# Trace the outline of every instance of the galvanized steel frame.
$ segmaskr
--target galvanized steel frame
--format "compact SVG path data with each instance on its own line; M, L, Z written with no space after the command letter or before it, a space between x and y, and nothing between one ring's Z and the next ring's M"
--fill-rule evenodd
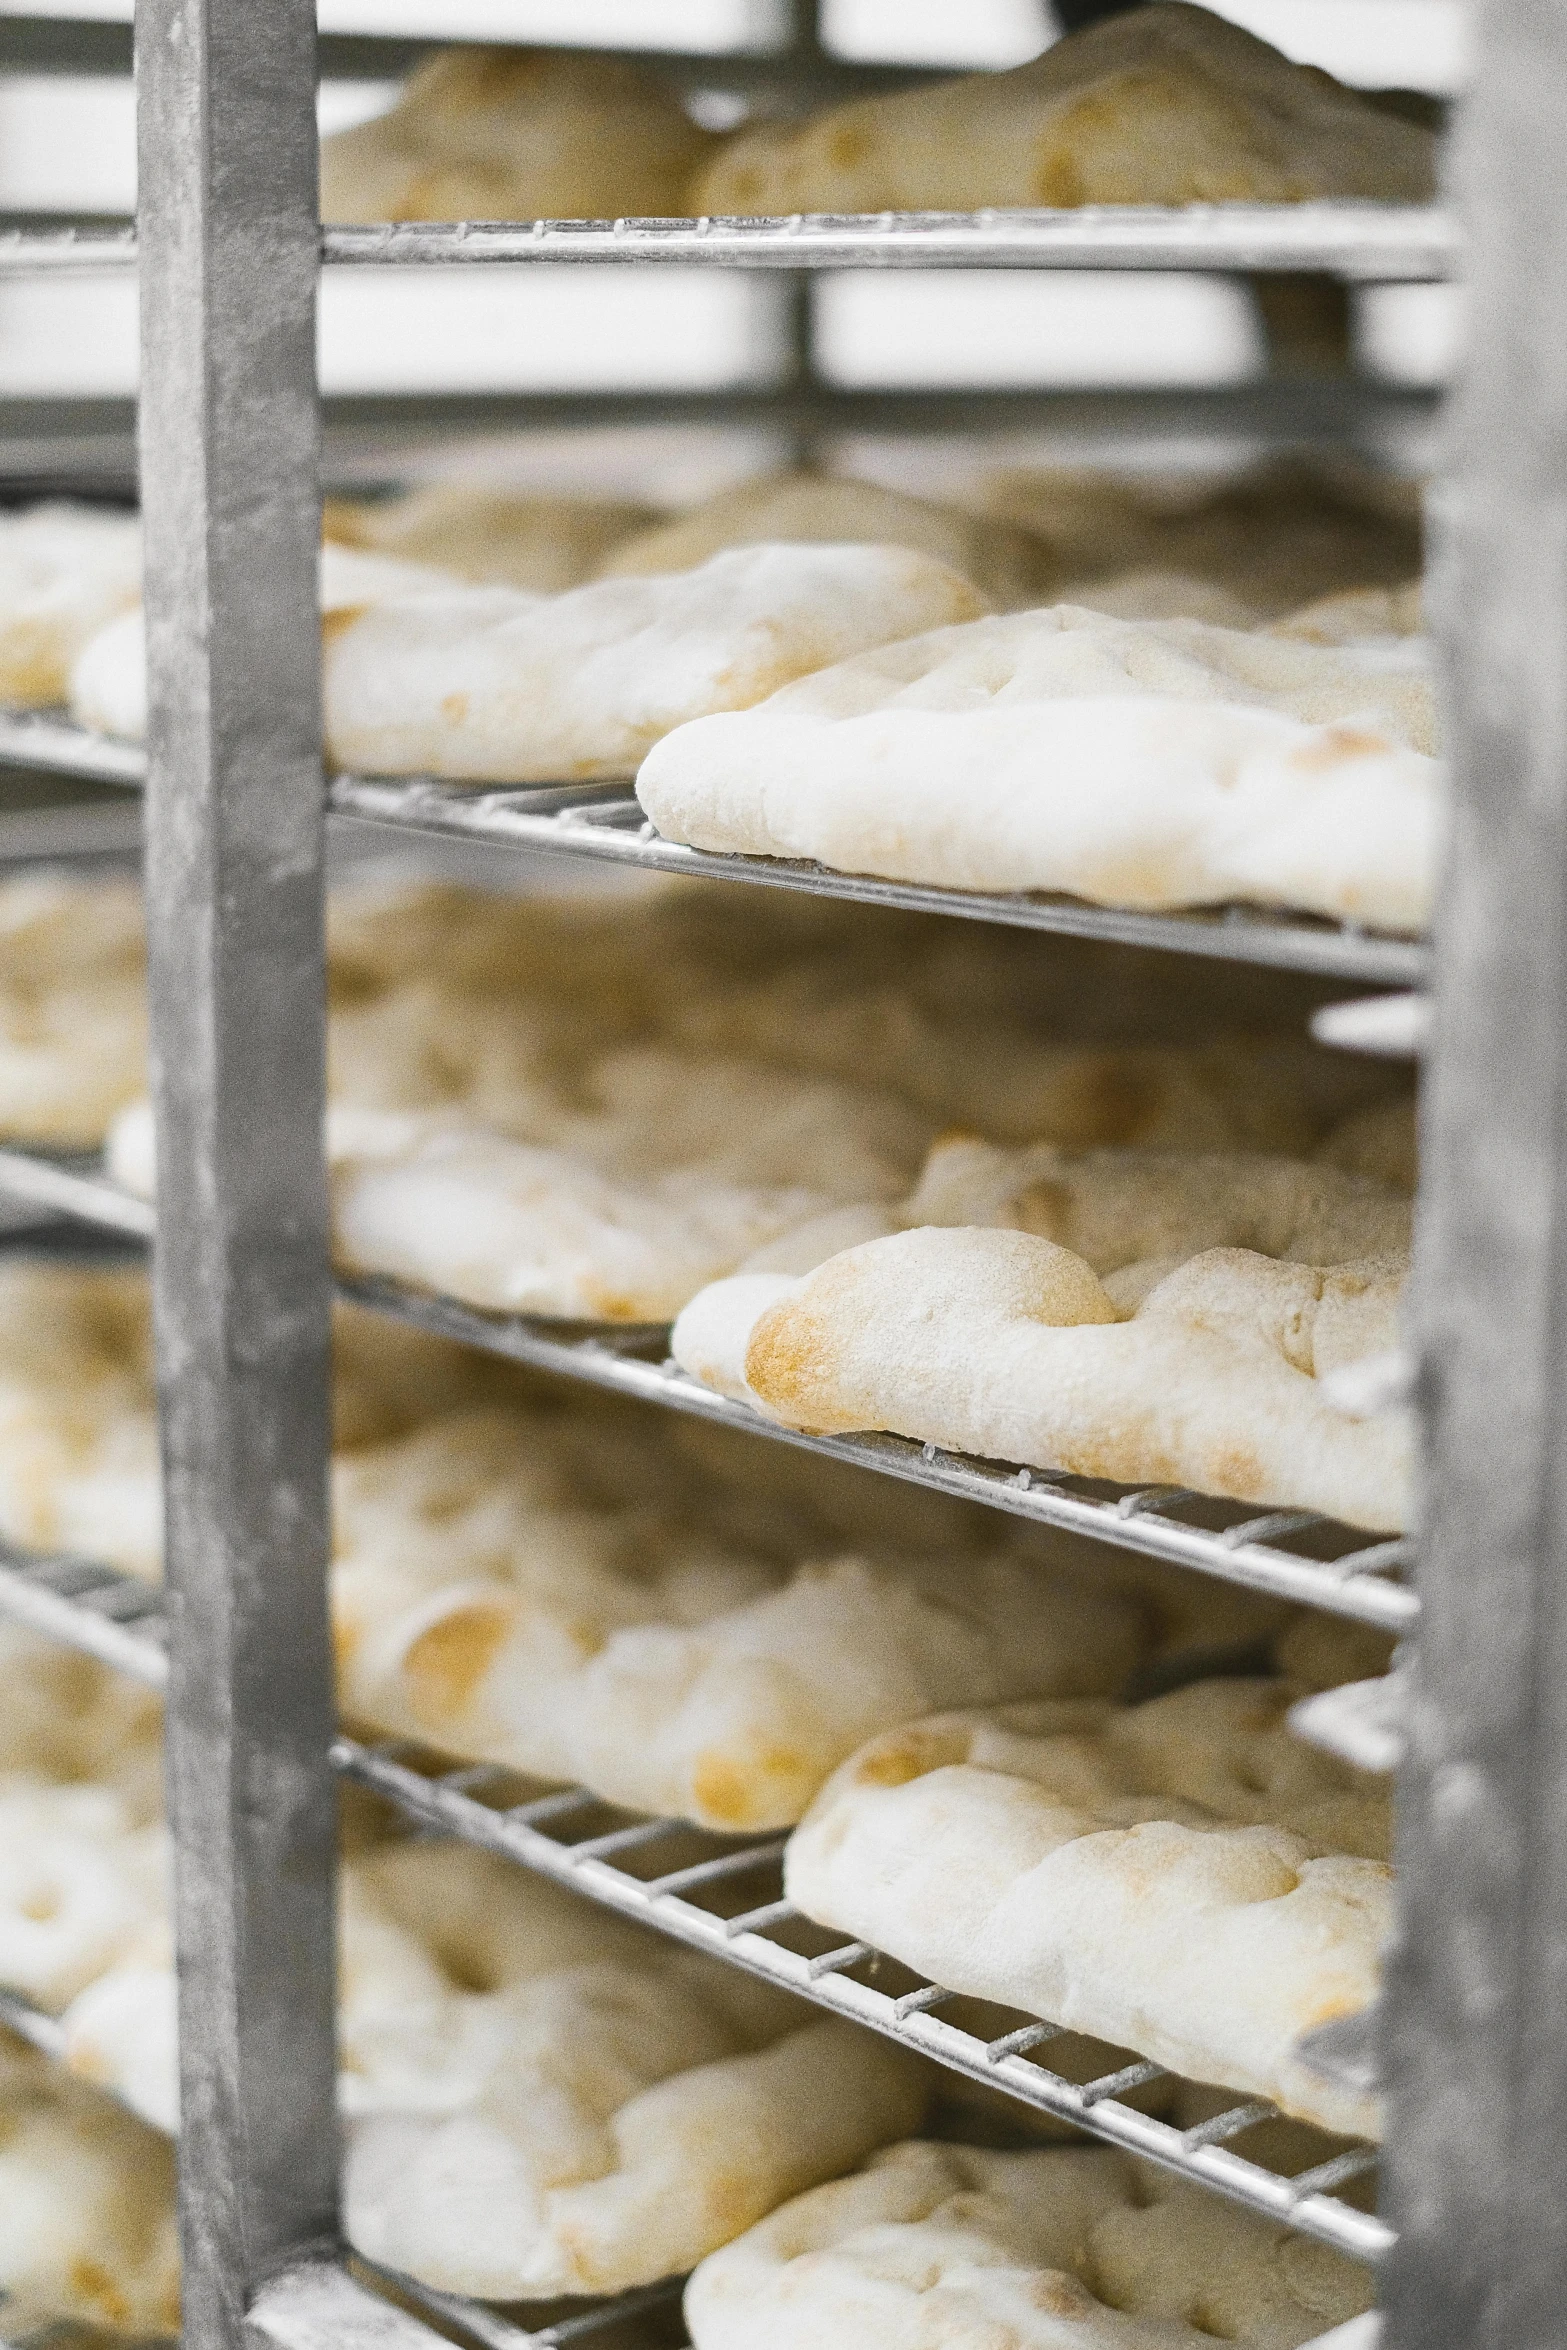
M163 1210L154 1284L172 1643L165 1768L175 1849L181 2064L180 2210L185 2338L205 2350L242 2350L251 2306L274 2276L337 2249L333 1709L326 1603L330 1297L321 1126L324 1098L323 822L316 573L320 526L315 341L318 259L314 4L300 0L143 0L137 19L142 331L141 456L150 702L146 843L153 1090Z
M1460 131L1455 175L1474 252L1470 351L1451 422L1453 484L1435 603L1449 677L1454 766L1451 847L1437 933L1435 1033L1428 1063L1416 1294L1419 1381L1426 1441L1421 1635L1410 1666L1400 1824L1401 1928L1382 2008L1392 2120L1388 2198L1402 2241L1386 2272L1386 2350L1551 2350L1562 2342L1567 2289L1567 1636L1567 1223L1567 282L1562 125L1567 116L1567 14L1547 0L1496 0L1481 14L1479 74Z

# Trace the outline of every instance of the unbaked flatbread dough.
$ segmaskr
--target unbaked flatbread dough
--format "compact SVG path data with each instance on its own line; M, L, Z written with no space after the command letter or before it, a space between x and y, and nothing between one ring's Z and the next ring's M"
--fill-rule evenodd
M1256 2350L1293 2350L1371 2306L1375 2287L1366 2268L1314 2241L1110 2149L1080 2147L1011 2153L913 2140L884 2150L852 2176L807 2192L701 2264L687 2288L684 2310L695 2350L930 2350L962 2343L997 2350L1198 2350L1217 2338Z
M70 715L87 730L130 741L144 741L147 725L146 629L139 602L88 640L69 670ZM429 564L402 561L394 557L327 542L322 549L319 579L321 609L325 616L368 609L380 600L452 588L454 576Z
M1435 193L1435 140L1428 129L1390 116L1325 73L1298 65L1238 26L1202 8L1159 0L1062 39L1031 63L1003 73L978 73L912 93L857 100L795 123L745 129L718 152L691 190L691 208L706 214L866 213L1102 204L1271 203L1346 196L1423 203Z
M137 517L108 509L61 503L35 507L0 517L0 702L37 708L64 702L72 666L85 644L118 614L139 601L141 578L141 533Z
M329 755L342 767L363 772L516 783L631 777L651 746L677 725L710 712L744 709L791 681L877 645L980 614L985 602L959 573L921 553L885 546L760 545L718 553L689 572L591 582L557 597L535 598L516 590L474 588L381 604L329 630L323 679Z
M32 2325L63 2319L142 2338L174 2335L180 2320L173 2149L137 2121L64 2078L43 2059L7 2040L0 2047L0 2291L5 2297L7 2333L20 2340Z
M499 1413L435 1422L396 1443L364 1450L338 1464L333 1494L337 1551L331 1594L341 1703L349 1717L458 1754L505 1763L532 1777L582 1783L616 1804L736 1833L792 1824L832 1769L874 1730L947 1704L1119 1690L1148 1651L1149 1615L1134 1599L1023 1547L899 1556L895 1541L858 1557L816 1547L809 1527L776 1539L780 1560L718 1530L694 1480L649 1489L645 1477L627 1475L612 1499L578 1422Z
M660 80L629 62L548 49L464 48L440 52L418 67L390 112L322 141L321 217L331 223L425 220L520 220L672 215L683 211L686 185L713 145Z
M1442 782L1429 671L1419 644L1329 646L1182 621L1128 622L1069 605L993 618L879 649L802 680L759 705L678 728L650 752L638 776L639 800L663 836L701 849L814 860L837 870L967 890L1066 890L1095 902L1149 910L1250 900L1410 931L1430 917L1442 834Z
M649 527L619 544L600 567L604 577L676 572L690 569L724 548L763 543L883 544L912 548L958 571L995 605L1008 608L1036 602L1054 582L1054 567L1042 544L1014 526L848 477L797 472L762 477L721 493L689 511Z
M322 520L327 541L437 567L475 585L505 585L537 593L559 593L591 577L620 543L648 529L658 519L650 508L621 501L520 494L474 482L435 482L390 499L368 501L328 500Z
M1378 2133L1378 2101L1313 2072L1294 2052L1303 2034L1370 2005L1393 1915L1385 1785L1291 1737L1284 1723L1294 1684L1224 1680L1198 1683L1138 1707L1018 1706L938 1717L874 1739L827 1784L788 1844L785 1890L806 1915L890 1954L949 1990L989 1999L1134 2051L1188 2077L1277 2102L1285 2112L1347 2136Z
M1331 454L1276 459L1236 474L1139 472L1014 466L984 469L976 480L954 482L952 493L981 511L1014 522L1050 547L1059 567L1058 600L1150 618L1183 617L1182 604L1166 602L1161 610L1127 609L1112 601L1110 584L1140 574L1173 574L1235 599L1243 609L1238 617L1190 603L1184 615L1244 627L1248 615L1281 620L1320 600L1357 592L1401 589L1421 571L1421 500L1418 485Z
M1116 1300L1079 1255L1035 1235L992 1228L925 1228L864 1242L800 1278L755 1272L715 1285L682 1311L671 1339L676 1360L696 1378L794 1427L825 1433L883 1429L959 1452L1136 1485L1175 1485L1267 1506L1310 1509L1368 1529L1401 1529L1408 1517L1413 1435L1406 1413L1353 1422L1323 1398L1324 1373L1394 1346L1407 1257L1395 1256L1324 1268L1276 1261L1241 1249L1209 1249Z

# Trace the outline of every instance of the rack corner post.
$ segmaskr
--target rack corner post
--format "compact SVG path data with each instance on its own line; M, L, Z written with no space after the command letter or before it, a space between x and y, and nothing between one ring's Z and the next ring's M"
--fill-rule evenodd
M1448 870L1437 931L1437 1030L1425 1092L1415 1298L1426 1440L1418 1650L1400 1812L1400 1921L1385 2004L1390 2105L1386 2193L1400 2239L1385 2272L1386 2350L1554 2350L1567 2306L1567 1552L1567 685L1567 146L1567 13L1543 0L1495 0L1482 17L1480 70L1459 129L1454 175L1471 242L1469 354L1449 424L1457 493L1440 546L1435 587L1455 750Z
M142 347L140 432L149 682L147 867L152 1073L160 1182L154 1297L162 1418L172 1662L167 1731L169 1806L175 1837L181 2057L181 2215L186 2340L209 2350L239 2350L249 2307L265 2278L336 2239L332 1697L326 1603L330 1307L322 1122L324 1087L323 808L317 598L319 503L315 323L318 258L314 0L140 0L136 15Z

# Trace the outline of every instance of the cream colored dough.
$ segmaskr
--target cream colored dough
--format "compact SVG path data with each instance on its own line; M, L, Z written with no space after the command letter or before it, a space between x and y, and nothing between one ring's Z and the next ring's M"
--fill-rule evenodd
M324 680L327 739L337 764L362 771L516 783L632 776L650 747L677 725L709 713L745 709L795 679L889 641L976 616L984 602L958 573L926 556L891 546L763 546L718 553L692 571L646 578L600 580L552 598L530 598L518 591L469 589L376 606L329 633Z
M0 702L41 708L65 701L72 665L88 640L140 597L140 522L129 514L61 503L35 507L0 518Z
M621 501L520 494L474 482L434 482L397 497L363 502L328 500L322 523L328 541L416 563L433 565L471 584L509 586L537 593L559 593L592 576L616 547L656 521L651 509Z
M8 2334L21 2339L33 2325L60 2318L143 2338L172 2335L179 2326L179 2289L172 2150L141 2124L64 2079L43 2060L8 2043L0 2057L0 2293L4 2293Z
M1422 202L1434 193L1435 143L1430 131L1391 116L1320 71L1290 63L1279 51L1205 9L1163 1L1062 39L1032 63L1004 73L980 73L904 95L855 101L794 124L745 130L720 150L692 190L693 209L717 215L1128 204L1287 202L1339 196Z
M340 1261L410 1280L486 1308L586 1319L650 1322L668 1319L705 1283L733 1269L752 1251L844 1204L895 1196L919 1154L922 1124L892 1097L755 1063L699 1060L651 1048L604 1058L586 1077L584 1107L543 1106L531 1140L511 1139L450 1118L356 1121L339 1112L329 1122L335 1233Z
M703 504L625 539L601 566L605 577L679 572L694 567L724 548L765 543L881 544L915 549L961 574L992 602L1003 608L1032 603L1053 580L1053 566L1043 544L1011 525L850 478L798 472L762 477L716 495Z
M34 1550L58 1549L153 1580L161 1573L162 1502L145 1283L138 1275L17 1261L0 1268L0 1537ZM510 1369L464 1348L354 1309L339 1309L334 1320L334 1430L340 1449L397 1435L420 1419L512 1393ZM147 1703L110 1676L119 1697L100 1709L84 1659L40 1669L36 1702L25 1691L11 1707L12 1731L0 1740L0 1757L72 1777L96 1773Z
M161 1826L139 1824L132 1804L110 1785L59 1785L17 1774L0 1787L0 1983L56 2014L131 1948L150 1922L161 1916L166 1899L167 1843Z
M948 1989L996 2001L1146 2056L1185 2076L1277 2102L1286 2112L1344 2135L1376 2135L1380 2113L1375 2099L1317 2075L1294 2054L1303 2034L1371 2003L1392 1915L1388 1801L1376 1783L1290 1737L1283 1720L1297 1689L1290 1682L1201 1682L1136 1708L1024 1706L936 1717L875 1739L829 1781L789 1843L785 1889L808 1916L887 1952Z
M1441 786L1429 676L1419 647L1326 646L1182 621L1140 623L1061 606L981 621L864 655L785 690L757 708L705 718L671 734L642 764L637 796L663 836L705 849L812 859L837 869L963 889L1068 891L1094 901L1151 910L1247 898L1410 931L1428 918L1441 838Z
M685 186L714 143L684 112L664 82L626 62L543 49L475 48L439 52L416 71L390 112L322 141L321 211L326 222L567 219L677 214L684 209Z
M791 2195L849 2168L880 2144L919 2126L929 2097L924 2072L906 2056L842 2021L805 2021L798 2003L728 1968L671 1947L490 1856L440 1845L404 1847L349 1864L342 1919L342 2099L347 2120L344 2186L348 2237L362 2251L443 2288L499 2299L610 2292L684 2270ZM66 2018L73 2063L166 2121L172 2112L174 2042L168 1949L149 1941L137 1958L99 1980Z
M992 1701L1005 1695L1103 1693L1119 1688L1147 1651L1147 1614L1132 1598L1022 1552L977 1556L812 1556L803 1528L776 1558L711 1528L711 1513L628 1476L618 1506L607 1506L573 1427L497 1414L436 1423L394 1445L366 1450L338 1466L334 1491L338 1554L331 1584L341 1703L352 1719L549 1780L577 1781L629 1809L685 1816L724 1832L792 1824L831 1770L874 1730L943 1705Z
M20 1143L44 1141L63 1147L91 1147L99 1141L110 1118L138 1094L144 1084L145 1012L140 894L122 882L83 886L55 875L17 877L0 884L0 1102L5 1136Z
M72 717L88 730L137 743L145 739L147 724L147 665L145 621L139 602L88 639L70 669L69 696ZM429 564L410 562L329 542L322 549L319 582L322 613L327 617L366 610L387 599L453 589L454 576Z
M1055 555L1063 583L1056 600L1112 610L1109 584L1137 574L1176 574L1237 599L1245 611L1233 620L1193 603L1187 616L1245 626L1249 615L1284 621L1319 601L1401 589L1418 573L1423 559L1419 486L1332 454L1278 459L1236 474L1111 472L1102 469L990 468L964 493L982 511L1010 520L1045 542ZM1179 617L1180 607L1166 603L1161 610L1128 612L1127 617ZM1342 641L1344 614L1340 608L1332 641ZM1363 611L1350 633L1366 634Z
M904 1226L995 1226L1031 1232L1076 1252L1101 1276L1151 1260L1170 1266L1211 1248L1245 1248L1266 1256L1323 1266L1408 1250L1411 1236L1410 1201L1379 1182L1330 1167L1259 1154L1196 1154L1115 1148L1075 1152L1048 1143L1013 1152L976 1140L954 1136L935 1145L914 1191L897 1213Z
M1254 2350L1293 2350L1372 2305L1374 2287L1368 2270L1280 2223L1266 2221L1115 2151L1083 2148L1011 2153L913 2140L885 2150L856 2173L793 2200L701 2265L686 2290L685 2313L695 2350L978 2350L1196 2350L1218 2338Z
M1323 1373L1393 1346L1407 1260L1399 1256L1325 1268L1279 1262L1239 1249L1206 1250L1154 1281L1126 1319L1083 1258L1035 1235L984 1228L922 1228L852 1248L801 1279L755 1274L712 1287L681 1313L671 1343L677 1362L705 1383L752 1400L786 1424L822 1433L881 1428L959 1452L1133 1484L1171 1484L1266 1505L1312 1509L1368 1528L1401 1528L1408 1510L1412 1434L1403 1414L1351 1422L1323 1399Z

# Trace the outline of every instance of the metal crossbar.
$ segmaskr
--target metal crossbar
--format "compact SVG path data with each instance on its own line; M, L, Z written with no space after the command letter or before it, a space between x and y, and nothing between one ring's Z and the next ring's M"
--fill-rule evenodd
M1116 206L951 213L509 222L403 223L323 229L320 254L325 265L384 266L654 265L752 270L952 268L1331 273L1356 283L1442 282L1461 274L1463 251L1457 222L1439 206L1328 201L1277 205ZM116 273L137 267L138 248L134 229L76 229L28 225L0 234L0 275Z

